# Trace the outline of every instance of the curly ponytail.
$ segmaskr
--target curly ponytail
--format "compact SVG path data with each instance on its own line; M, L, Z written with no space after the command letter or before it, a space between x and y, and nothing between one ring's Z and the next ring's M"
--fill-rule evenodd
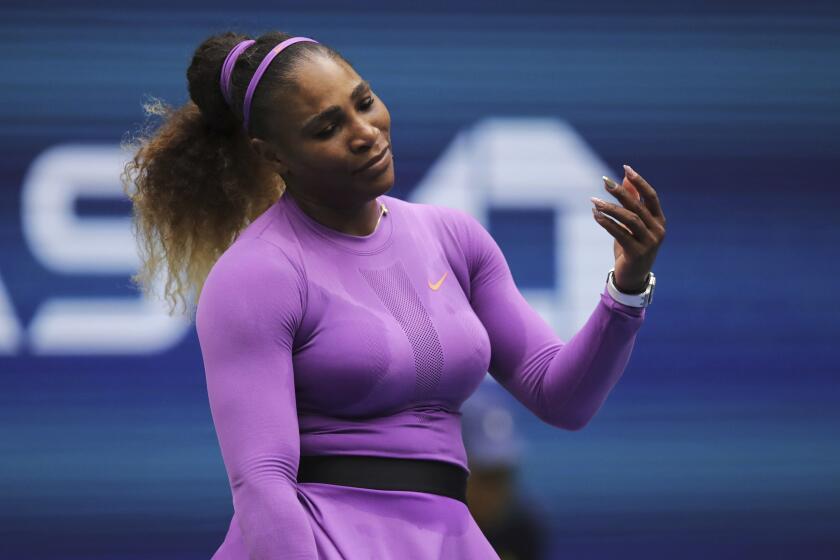
M189 294L196 301L208 273L217 259L233 242L244 227L282 196L285 186L282 179L255 152L242 129L241 105L248 82L265 54L278 43L292 35L276 32L266 33L240 55L231 78L232 108L227 105L219 85L221 69L228 52L247 36L231 32L208 37L196 50L187 73L190 101L177 109L158 100L144 104L145 114L163 117L162 125L153 133L139 132L135 140L123 141L122 147L134 153L121 175L124 191L133 204L133 226L142 262L141 270L131 278L145 293L151 293L158 275L164 274L163 296L170 304L171 316L180 298L186 311ZM277 92L289 89L297 61L316 52L344 58L324 44L298 43L273 61L260 83L251 105L252 134L256 137L268 137L268 126L263 122Z

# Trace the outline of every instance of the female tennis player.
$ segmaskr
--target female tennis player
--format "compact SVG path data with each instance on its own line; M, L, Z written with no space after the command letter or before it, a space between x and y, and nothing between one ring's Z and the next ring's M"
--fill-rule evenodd
M655 283L651 268L665 233L665 218L654 188L628 166L623 186L604 185L619 203L595 200L594 220L614 237L615 264L591 316L570 341L562 341L520 294L501 250L482 224L465 212L436 205L413 203L387 195L395 176L390 115L384 101L337 51L314 39L271 31L254 39L230 32L210 37L197 48L187 72L190 101L175 110L159 103L147 109L166 118L154 134L142 139L123 176L134 207L135 231L145 258L134 280L150 291L157 274L166 270L165 297L174 304L196 294L195 320L205 371L210 408L230 486L234 511L227 534L213 559L498 559L471 515L464 496L469 469L461 435L459 409L488 372L538 418L560 429L579 430L595 415L626 368Z

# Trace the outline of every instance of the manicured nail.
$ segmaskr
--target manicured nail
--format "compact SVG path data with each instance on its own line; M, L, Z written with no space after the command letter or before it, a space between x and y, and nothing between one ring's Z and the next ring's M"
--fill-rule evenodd
M599 217L603 215L599 210L594 207L591 208L591 209L595 217Z
M604 201L598 198L593 196L594 197L590 197L590 199L593 203L594 204L599 207L603 206L605 203Z
M606 176L601 176L604 181L608 190L613 190L618 186L616 182Z
M632 167L626 164L623 165L623 166L625 170L629 177L633 178L636 177L637 173L633 169Z

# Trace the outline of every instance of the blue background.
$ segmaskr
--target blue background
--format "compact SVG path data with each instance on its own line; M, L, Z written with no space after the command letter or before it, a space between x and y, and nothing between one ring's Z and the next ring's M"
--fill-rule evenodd
M0 272L16 316L25 329L40 305L52 296L130 295L127 277L61 276L43 267L26 247L21 224L21 184L32 160L51 145L68 142L116 143L143 119L141 103L148 94L178 105L187 101L185 72L194 48L208 35L230 28L254 34L273 28L323 39L346 55L390 107L399 166L392 195L405 199L458 131L489 116L559 117L569 122L620 178L622 163L630 163L658 189L668 220L668 235L654 266L660 284L624 376L594 420L581 432L554 430L511 401L518 427L530 446L520 473L521 490L541 508L552 531L551 558L734 558L837 557L840 552L840 419L838 382L840 197L833 173L840 161L840 10L830 3L722 2L589 2L564 5L553 2L367 3L183 2L53 2L4 2L0 14ZM24 346L0 360L0 554L9 558L209 558L224 537L233 507L210 416L198 345L193 332L175 349L151 356L35 355ZM550 242L515 234L510 215L499 214L493 231L521 282L540 284L539 254L555 251ZM128 204L78 209L128 214ZM517 218L539 232L540 216Z

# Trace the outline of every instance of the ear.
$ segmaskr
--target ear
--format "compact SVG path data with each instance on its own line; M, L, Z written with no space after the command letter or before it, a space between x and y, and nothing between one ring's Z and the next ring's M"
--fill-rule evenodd
M285 158L280 149L276 145L259 138L251 138L250 143L253 150L262 157L264 161L274 169L279 175L284 176L288 175L289 168L285 161Z

